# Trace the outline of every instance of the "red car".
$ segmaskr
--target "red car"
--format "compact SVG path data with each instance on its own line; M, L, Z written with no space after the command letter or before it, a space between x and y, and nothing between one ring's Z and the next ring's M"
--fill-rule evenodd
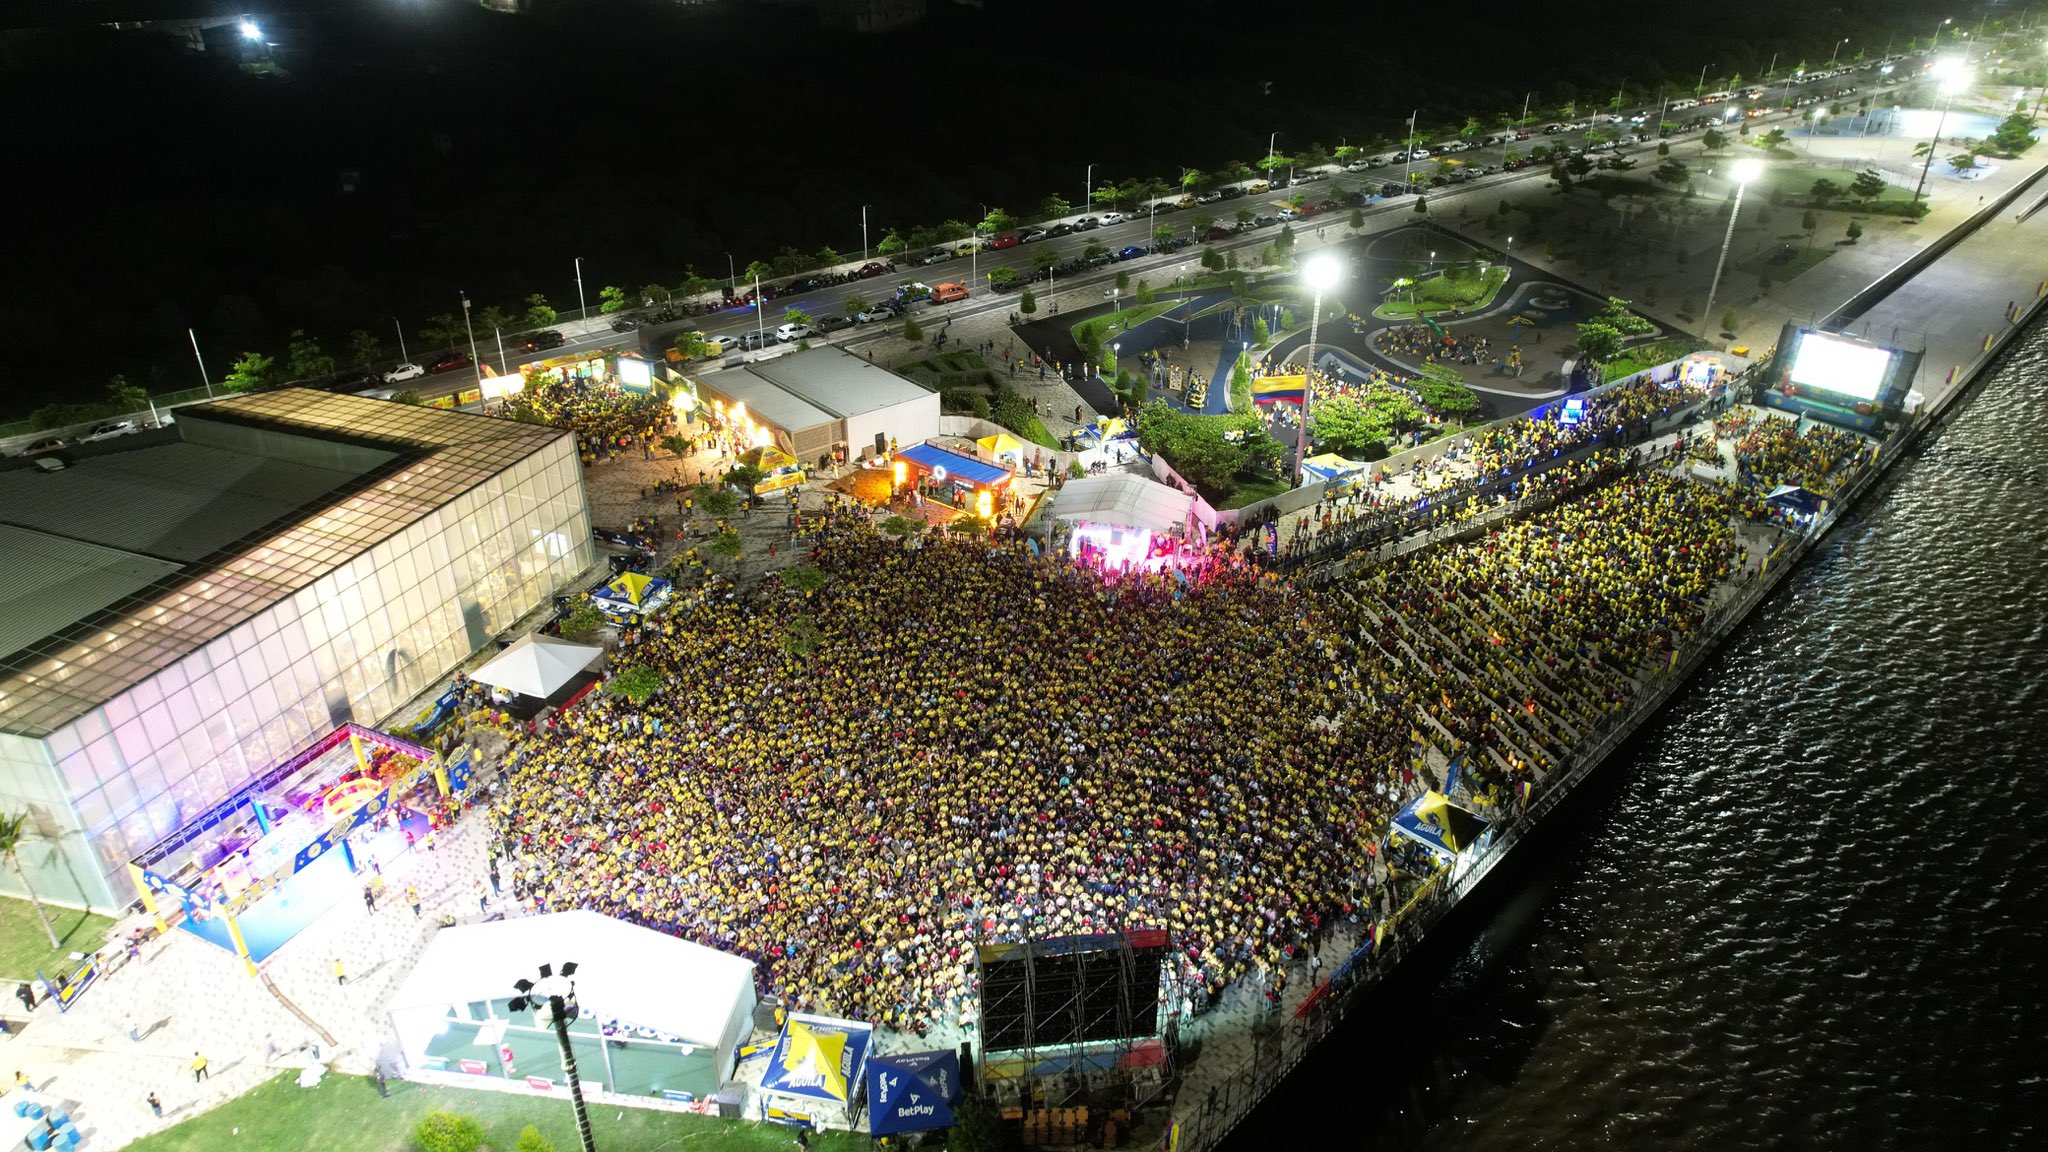
M1217 241L1229 239L1236 235L1233 229L1220 226L1212 226L1205 234L1204 239L1210 241Z
M467 354L459 352L451 352L434 360L427 365L427 373L436 374L448 372L470 367L472 362Z
M990 249L997 250L1011 248L1020 244L1020 239L1015 233L1002 233L990 241L989 245Z
M885 266L878 262L868 262L857 269L855 273L856 277L862 279L871 278L883 274L886 270Z

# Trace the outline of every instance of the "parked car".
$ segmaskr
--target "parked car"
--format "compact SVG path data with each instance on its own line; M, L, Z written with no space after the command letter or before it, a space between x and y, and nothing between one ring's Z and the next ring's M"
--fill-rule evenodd
M1244 197L1247 193L1246 187L1234 185L1222 190L1221 195L1223 199L1230 200Z
M777 327L773 334L775 340L779 342L788 343L808 337L813 330L811 325L799 323L785 323Z
M1174 207L1181 210L1190 209L1196 206L1198 202L1197 196L1189 195L1185 195L1174 202Z
M1100 218L1091 215L1082 217L1074 222L1073 227L1075 231L1089 231L1101 226L1102 222Z
M738 345L743 350L756 350L764 347L773 342L776 337L771 333L765 333L757 329L743 332L739 338Z
M1224 198L1225 193L1219 190L1211 190L1195 196L1196 203L1204 205L1218 202Z
M718 349L719 354L729 351L737 345L738 341L735 337L728 335L701 336L704 342Z
M643 322L640 317L629 314L620 314L614 316L610 322L610 328L617 332L627 332L635 330L642 326Z
M60 437L46 437L33 442L24 450L24 454L30 455L59 450L67 445L67 441Z
M934 303L939 304L968 299L970 292L964 285L954 282L943 282L934 286L931 291L931 298Z
M1019 239L1024 243L1032 243L1047 238L1049 234L1048 230L1041 228L1037 228L1026 231Z
M1001 250L1017 246L1022 242L1020 237L1014 233L1003 233L990 240L988 247L992 250Z
M382 379L386 384L397 383L422 377L427 374L427 370L417 363L404 362L399 364L392 369L384 373Z
M467 354L459 352L449 352L429 363L426 369L427 374L438 374L470 367L472 362Z
M138 424L133 420L119 420L102 423L94 427L80 439L80 443L90 443L112 439L138 431Z
M525 350L530 352L559 347L567 341L559 330L545 329L529 335L522 344Z
M1118 258L1124 260L1134 259L1150 254L1145 247L1133 245L1120 249L1117 254Z
M836 314L828 314L818 319L816 326L818 331L828 333L850 327L852 322L847 316Z
M1120 212L1112 211L1104 213L1101 218L1101 224L1106 227L1116 225L1122 223L1125 218Z
M1406 186L1400 182L1388 181L1381 186L1379 194L1385 198L1393 198L1402 196L1407 194L1408 190Z
M1210 227L1203 236L1205 241L1216 241L1227 240L1235 235L1235 231L1231 228L1219 225Z
M1071 234L1077 230L1073 224L1062 222L1053 225L1045 231L1048 237L1059 237Z
M1269 193L1273 186L1271 182L1266 180L1261 180L1254 182L1247 187L1247 193L1254 195L1260 195Z
M1302 215L1301 211L1291 207L1282 207L1277 214L1280 220L1294 220Z
M922 259L923 264L929 266L948 261L954 258L954 253L950 250L939 248L935 248L928 251Z
M896 309L884 304L875 304L862 311L855 313L853 320L857 323L863 324L889 321L894 319L897 314Z

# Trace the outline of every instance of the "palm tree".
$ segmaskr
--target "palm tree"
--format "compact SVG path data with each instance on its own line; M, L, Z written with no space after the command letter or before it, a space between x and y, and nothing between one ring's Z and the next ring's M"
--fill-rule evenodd
M53 948L61 947L62 943L37 895L31 886L17 854L31 833L27 826L28 813L24 811L11 815L0 814L0 853L13 869L29 896Z

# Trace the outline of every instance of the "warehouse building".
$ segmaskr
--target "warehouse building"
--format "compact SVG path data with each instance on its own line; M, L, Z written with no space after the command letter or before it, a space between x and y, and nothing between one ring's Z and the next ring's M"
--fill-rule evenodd
M886 454L891 441L909 445L939 435L940 400L936 393L837 346L822 346L787 356L708 374L696 381L700 403L722 420L740 422L750 445L772 444L809 466L825 454L844 449L849 459Z
M136 898L128 862L232 802L255 775L349 722L375 727L594 562L589 520L573 435L557 429L304 389L287 389L181 409L175 426L0 469L0 661L0 811L28 811L34 837L20 855L31 884L44 898L105 908ZM0 891L21 892L10 869Z

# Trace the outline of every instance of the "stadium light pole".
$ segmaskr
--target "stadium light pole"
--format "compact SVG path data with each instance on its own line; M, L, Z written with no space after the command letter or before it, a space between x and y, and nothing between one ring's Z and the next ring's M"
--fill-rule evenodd
M1913 198L1913 203L1917 204L1922 196L1935 153L1938 149L1942 131L1955 94L1968 83L1969 77L1966 69L1955 58L1949 58L1934 64L1934 74L1942 80L1940 86L1944 94L1944 102L1934 135L1930 141L1922 171Z
M1084 179L1084 199L1081 209L1083 216L1090 211L1092 204L1092 171L1095 164L1091 163L1086 166L1086 171Z
M1304 463L1307 444L1316 347L1318 341L1320 313L1324 292L1338 283L1342 269L1336 257L1324 252L1308 259L1303 269L1304 280L1313 293L1310 338L1308 344L1307 371L1304 380L1294 473L1297 487L1305 474Z
M1420 109L1415 109L1411 113L1408 123L1408 133L1403 151L1404 161L1404 186L1412 189L1413 154L1416 143L1416 121Z
M531 1008L538 1012L545 1005L557 1037L563 1069L569 1088L583 1152L595 1152L593 1137L567 1027L580 1014L572 978L578 967L575 962L564 962L558 975L550 963L539 966L539 982L522 978L513 983L517 995L508 1002L508 1011L521 1012Z
M406 362L409 358L407 351L401 322L394 316L393 318L395 330L396 330L401 353L401 363Z
M863 204L861 211L863 240L863 263L869 259L869 241L868 210L870 205Z
M481 392L481 364L476 345L471 317L471 302L464 291L462 295L462 304L473 369L478 387Z
M587 304L585 300L583 280L581 273L581 256L575 258L575 277L578 290L579 306L579 319L587 319Z
M1728 225L1720 251L1703 314L1701 336L1705 339L1712 326L1712 310L1719 282L1732 241L1732 236L1746 184L1756 179L1760 175L1762 168L1761 162L1755 159L1746 159L1735 162L1731 174L1735 182L1735 194Z

